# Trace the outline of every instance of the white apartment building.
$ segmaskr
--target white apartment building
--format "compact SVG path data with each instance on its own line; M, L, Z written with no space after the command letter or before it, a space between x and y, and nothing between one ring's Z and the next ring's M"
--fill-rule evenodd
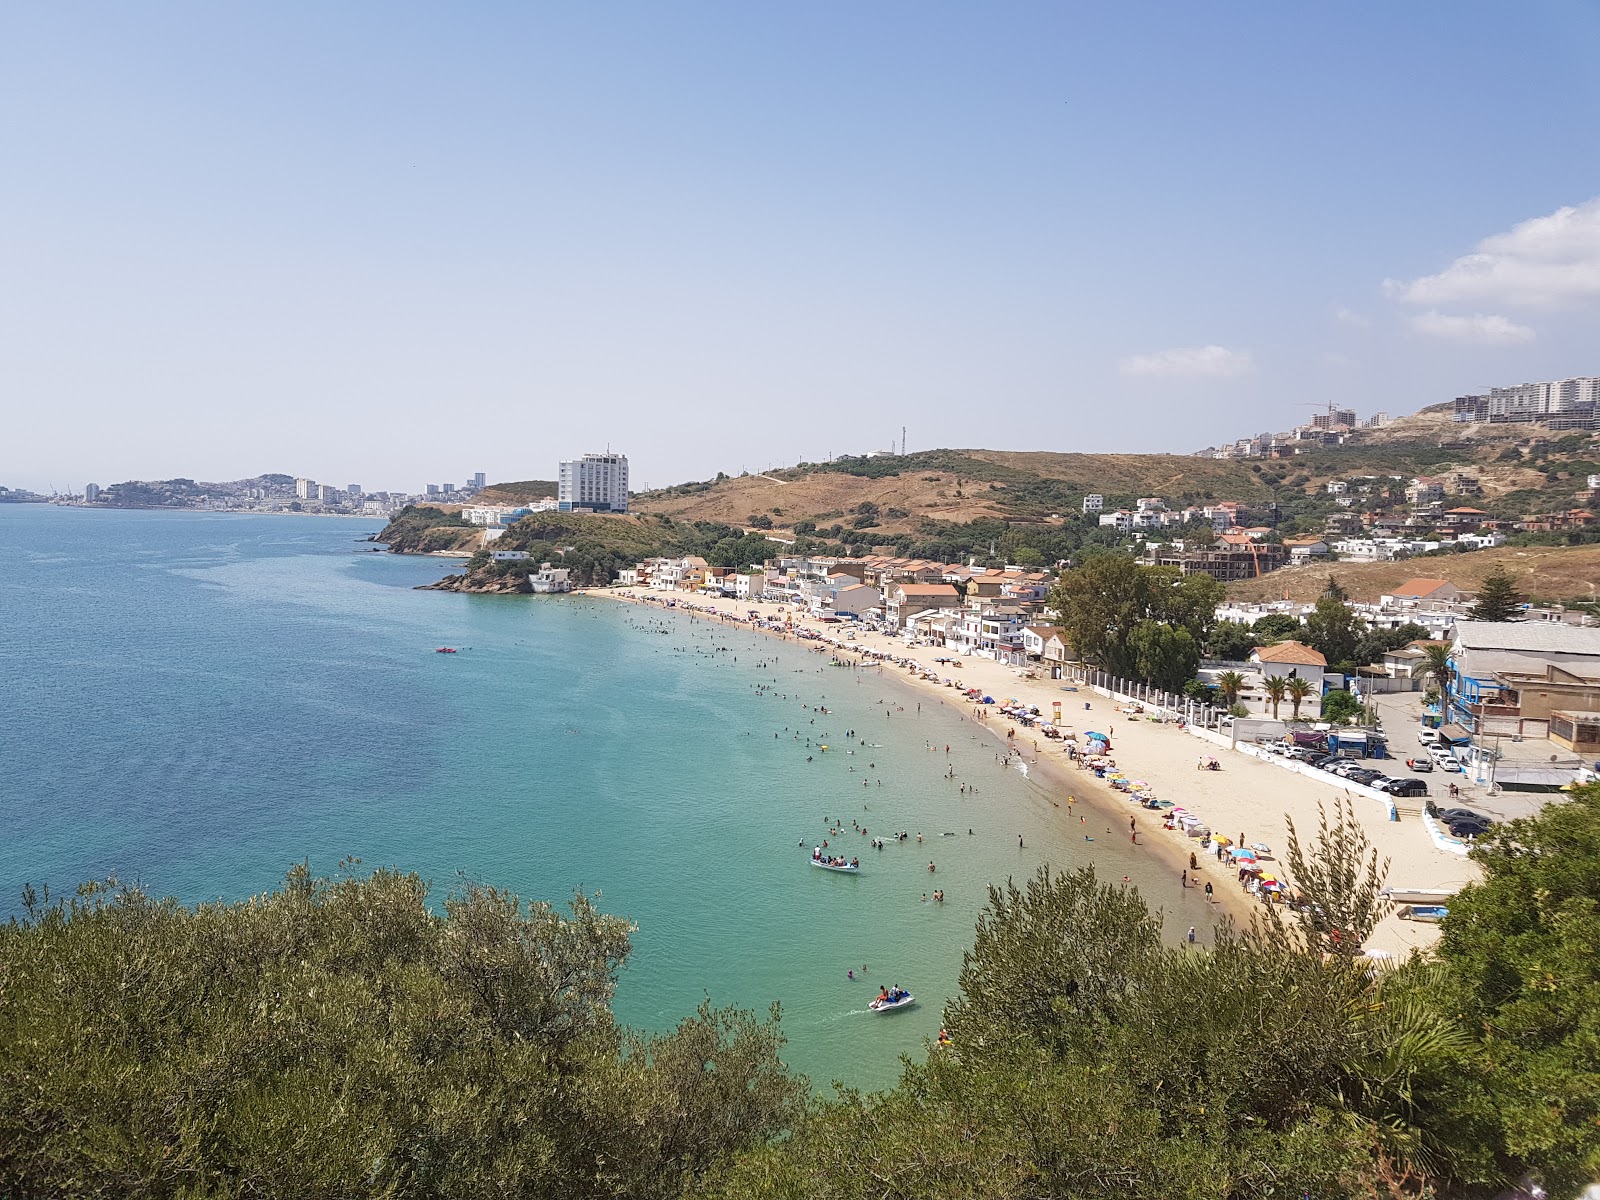
M1458 397L1455 402L1455 419L1459 422L1481 421L1496 422L1536 422L1583 414L1592 418L1600 404L1600 377L1576 377L1562 380L1493 388L1487 394Z
M558 506L561 511L570 511L576 508L590 508L600 511L624 513L628 511L629 482L628 477L628 460L626 455L608 453L586 454L580 459L560 462L558 470Z
M514 511L512 506L467 506L462 509L461 516L468 524L483 527L493 527L501 524L501 517Z
M1087 494L1083 499L1082 510L1085 514L1098 513L1104 508L1104 494Z
M1130 532L1134 526L1134 515L1125 509L1120 509L1114 513L1102 513L1099 517L1099 526L1104 527L1114 527L1120 532Z
M297 498L304 500L314 500L318 498L318 485L314 480L307 478L296 478L295 483L295 490Z

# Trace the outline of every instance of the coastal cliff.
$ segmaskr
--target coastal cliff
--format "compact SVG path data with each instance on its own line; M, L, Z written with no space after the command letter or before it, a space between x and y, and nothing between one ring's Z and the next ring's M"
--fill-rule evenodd
M421 585L415 590L435 590L475 594L525 594L532 591L528 578L530 563L521 562L513 564L492 564L474 569L469 568L465 573L452 575L430 584ZM496 567L515 566L517 570L497 570Z
M449 512L433 506L408 506L389 520L382 530L372 536L371 541L386 545L390 552L412 554L443 553L471 553L480 546L484 530L465 523L458 512Z

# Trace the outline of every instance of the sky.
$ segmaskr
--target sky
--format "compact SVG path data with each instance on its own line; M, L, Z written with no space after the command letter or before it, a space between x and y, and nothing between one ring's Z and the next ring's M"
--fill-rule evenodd
M553 478L556 460L607 447L629 454L636 488L890 447L935 448L1181 452L1302 422L1327 402L1397 415L1493 386L1600 371L1600 0L1285 3L631 3L59 3L0 5L0 485L62 491L134 478L230 479L273 471L400 491L484 471L493 479Z

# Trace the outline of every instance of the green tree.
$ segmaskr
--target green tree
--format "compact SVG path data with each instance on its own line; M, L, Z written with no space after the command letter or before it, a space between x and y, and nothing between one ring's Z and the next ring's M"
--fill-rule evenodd
M1346 603L1349 599L1349 593L1334 575L1329 574L1323 594L1324 597Z
M1200 661L1199 645L1188 629L1149 619L1136 626L1129 640L1139 677L1170 692L1181 692L1184 686L1194 678Z
M1500 825L1478 840L1471 854L1484 876L1451 899L1438 952L1444 972L1443 1001L1473 1035L1472 1048L1426 1101L1438 1107L1456 1176L1490 1188L1533 1171L1556 1196L1571 1196L1600 1175L1600 894L1600 783L1578 788L1566 802L1549 804L1536 816Z
M959 997L945 1015L952 1044L907 1067L898 1089L875 1098L853 1094L818 1107L792 1138L742 1159L716 1192L722 1197L842 1199L981 1196L1017 1200L1064 1196L1109 1200L1203 1197L1263 1198L1292 1193L1331 1197L1391 1195L1383 1180L1405 1177L1419 1189L1427 1185L1428 1131L1409 1091L1414 1080L1440 1078L1454 1048L1447 1023L1406 974L1374 974L1348 952L1323 954L1329 937L1269 913L1248 932L1221 925L1203 949L1163 943L1160 921L1133 892L1101 884L1090 869L1062 876L1044 870L1024 885L993 889L973 949L964 960ZM1325 850L1355 846L1344 811L1301 856L1319 900L1355 930L1365 906L1340 892L1347 881L1366 895L1365 858L1352 870L1318 870Z
M1174 568L1145 567L1124 554L1097 554L1060 576L1048 599L1068 643L1085 659L1118 676L1140 677L1139 652L1132 643L1133 632L1142 622L1156 622L1185 629L1198 646L1214 621L1215 607L1226 593L1218 582L1205 575L1180 576ZM1146 643L1156 635L1146 632Z
M1045 562L1044 554L1039 550L1031 546L1023 546L1011 553L1011 560L1018 566L1031 568L1043 566Z
M1316 602L1313 612L1306 619L1306 642L1322 654L1331 666L1353 666L1365 624L1343 600L1331 595L1325 595Z
M737 1151L758 1145L787 1128L799 1112L805 1087L782 1068L777 1023L704 1006L669 1035L643 1036L616 1027L610 1008L618 971L629 950L629 926L577 895L567 913L486 887L467 886L432 911L421 879L383 870L364 878L320 879L297 867L280 890L242 903L185 907L116 885L88 885L63 904L24 895L25 916L0 930L0 1192L9 1195L443 1196L550 1194L583 1197L672 1197Z
M1516 586L1514 578L1503 565L1498 565L1484 580L1478 592L1471 613L1471 619L1478 621L1505 622L1521 619L1525 598Z
M1288 691L1288 681L1286 677L1280 676L1270 676L1265 679L1264 686L1265 693L1272 706L1272 714L1274 720L1278 719L1280 706Z
M1230 707L1237 702L1244 685L1244 676L1239 672L1230 670L1220 673L1217 677L1216 686L1226 705Z
M1266 645L1301 636L1303 627L1300 618L1284 613L1269 613L1256 621L1251 628L1258 641L1257 645Z
M1303 677L1296 675L1287 679L1285 685L1286 694L1292 705L1292 719L1298 721L1300 716L1300 709L1305 700L1312 695L1315 689L1309 681Z
M1425 681L1431 681L1431 685L1442 690L1448 682L1451 668L1451 648L1449 644L1440 642L1433 642L1421 647L1425 656L1414 670L1414 674Z
M1319 801L1317 839L1309 846L1304 845L1292 819L1286 817L1288 828L1287 861L1295 886L1305 902L1298 930L1314 951L1355 960L1375 926L1393 907L1381 893L1390 863L1386 858L1381 862L1348 801L1337 799L1332 820Z
M1206 648L1209 657L1226 661L1243 662L1260 643L1258 635L1252 627L1238 621L1224 620L1215 623L1207 637Z
M1363 703L1346 689L1333 689L1324 694L1321 703L1321 714L1324 719L1333 723L1342 724L1360 716L1364 711Z

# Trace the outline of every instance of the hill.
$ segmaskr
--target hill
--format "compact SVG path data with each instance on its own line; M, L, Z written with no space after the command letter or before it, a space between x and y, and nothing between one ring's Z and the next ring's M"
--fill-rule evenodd
M1600 474L1600 437L1589 433L1556 434L1540 427L1521 425L1456 425L1446 405L1355 433L1341 446L1310 446L1287 458L1245 460L1158 454L1102 454L956 449L858 457L679 485L634 496L634 510L684 520L777 529L849 542L898 543L902 552L965 554L987 545L1007 529L1064 525L1077 539L1098 536L1096 518L1082 516L1083 496L1099 492L1107 508L1129 507L1140 496L1161 496L1171 508L1230 499L1244 504L1248 522L1273 526L1284 535L1323 531L1325 519L1341 508L1325 485L1340 480L1351 484L1362 510L1405 511L1404 483L1415 476L1444 476L1455 504L1468 503L1507 521L1574 504L1591 474ZM1074 546L1036 538L1046 559Z
M1549 603L1592 602L1595 582L1600 582L1600 545L1557 547L1503 547L1463 554L1431 555L1391 562L1371 563L1324 563L1283 569L1261 578L1227 585L1230 599L1253 601L1289 599L1304 602L1314 601L1323 591L1331 573L1357 601L1373 601L1413 578L1441 578L1474 593L1494 567L1504 565L1527 598Z
M557 481L527 480L492 484L476 493L472 502L482 505L521 505L544 499L552 499L558 495Z
M822 526L857 514L863 504L873 505L874 531L886 536L915 532L924 521L964 523L982 519L1041 521L1057 514L1080 512L1084 494L1100 492L1113 507L1142 495L1162 495L1170 503L1229 499L1269 501L1272 490L1248 464L1176 455L1112 455L955 449L837 460L826 464L804 464L763 474L719 478L640 494L631 502L637 511L667 515L679 520L751 524L754 517L769 517L776 528L791 528L805 520Z

